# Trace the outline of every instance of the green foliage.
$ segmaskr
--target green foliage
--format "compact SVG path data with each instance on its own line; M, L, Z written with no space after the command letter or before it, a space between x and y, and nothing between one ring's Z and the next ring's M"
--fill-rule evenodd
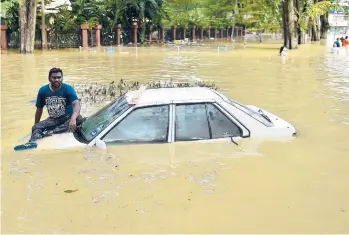
M54 23L48 23L50 28L60 28L64 30L78 29L82 23L87 23L90 29L97 24L102 24L103 31L112 35L115 30L116 24L122 24L125 33L124 37L131 37L130 33L132 22L135 18L142 27L141 38L144 42L146 30L151 23L153 26L154 31L161 26L170 27L174 25L181 27L194 25L205 28L209 26L219 29L226 28L235 25L246 26L247 30L276 32L282 30L282 16L283 12L282 5L282 0L71 0L72 6L71 11L65 6L60 7L58 13L54 14L47 14L47 18L54 18ZM338 4L338 0L319 0L319 2L312 0L298 0L300 4L300 9L294 9L298 18L297 26L303 31L307 30L309 22L315 23L319 16L326 14L331 8L342 9L349 9ZM0 10L2 16L6 16L6 24L12 28L18 28L18 8L22 0L1 0Z
M19 27L19 5L21 2L21 0L7 0L3 1L3 0L0 3L0 17L5 18L5 24L13 31L18 29Z
M257 0L253 1L249 0L242 0L238 5L238 13L236 16L237 22L240 24L245 25L248 30L258 31L263 29L271 32L275 32L281 30L282 16L282 9L279 7L282 2L278 0L272 1L274 0Z
M0 17L7 18L8 14L11 10L13 8L17 6L21 3L21 0L2 0L0 3Z
M65 30L75 29L80 27L76 22L76 20L77 16L72 13L68 8L67 6L62 6L64 7L60 7L58 13L56 14L49 14L50 19L52 19L55 21L53 22L49 20L48 28L57 28Z
M98 20L101 16L103 14L102 9L102 2L94 0L73 0L71 1L72 5L72 12L76 17L76 24L80 25L84 23L88 23L89 24L93 22L98 22Z
M312 1L306 0L307 2L305 9L303 12L297 12L299 16L298 19L298 23L301 30L301 31L305 32L307 29L309 19L315 26L316 24L316 19L321 16L327 14L333 6L333 3L330 1L325 0L325 1L313 3Z
M325 14L331 9L332 3L329 1L321 1L323 2L318 2L312 5L313 6L309 8L309 15L310 19L314 20L317 16L320 16Z
M166 9L168 13L170 19L169 21L174 25L180 26L195 25L202 27L212 26L213 27L224 28L232 25L232 21L231 17L233 8L234 8L235 0L175 0L171 0Z

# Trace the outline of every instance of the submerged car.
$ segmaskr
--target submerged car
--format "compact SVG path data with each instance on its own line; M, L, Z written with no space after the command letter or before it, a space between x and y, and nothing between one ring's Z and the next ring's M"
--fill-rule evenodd
M216 90L204 87L165 88L149 89L144 86L135 91L130 91L113 101L85 120L80 129L73 133L63 133L44 138L38 141L38 148L45 147L58 149L83 146L95 146L103 148L109 145L122 144L138 144L165 143L185 141L214 141L228 139L232 141L241 138L276 138L291 137L296 135L296 129L290 123L275 115L261 108L251 105L244 105L232 99L228 98Z

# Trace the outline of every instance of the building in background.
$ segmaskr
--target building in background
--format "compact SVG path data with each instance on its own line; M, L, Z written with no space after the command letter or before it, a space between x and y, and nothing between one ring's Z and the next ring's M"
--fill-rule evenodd
M328 19L330 27L328 31L327 40L327 45L332 46L336 38L340 38L342 37L349 36L349 17L348 12L349 4L349 0L340 0L336 3L340 6L344 8L344 10L342 10L334 9L330 11Z
M71 2L68 0L53 0L55 1L51 1L47 4L45 4L45 13L58 13L58 12L59 7L67 6L67 9L70 10L71 10ZM40 1L39 4L37 5L40 5Z

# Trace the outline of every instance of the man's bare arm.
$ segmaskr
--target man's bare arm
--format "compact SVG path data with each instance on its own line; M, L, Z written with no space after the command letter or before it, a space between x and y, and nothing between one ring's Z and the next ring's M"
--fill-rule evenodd
M78 100L76 100L72 102L73 108L73 113L71 118L75 120L76 120L76 119L80 114L81 107L80 105L80 101Z
M40 123L41 115L42 117L43 108L38 108L36 109L35 118L35 123L36 125L39 121Z
M75 131L76 127L76 120L77 118L80 114L80 110L81 108L79 100L76 100L72 102L73 108L73 113L69 123L69 128L71 131Z

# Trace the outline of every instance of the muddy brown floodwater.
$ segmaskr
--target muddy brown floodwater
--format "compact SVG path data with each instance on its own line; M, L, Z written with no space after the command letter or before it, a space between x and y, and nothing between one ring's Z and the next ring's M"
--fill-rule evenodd
M349 52L344 50L337 54L331 54L329 49L319 45L304 45L298 50L289 52L289 58L283 63L278 56L278 45L251 45L244 49L238 48L233 51L221 49L218 53L217 46L206 45L178 48L164 47L124 48L119 52L92 49L86 53L76 50L39 52L34 55L22 55L11 53L1 56L1 143L2 147L1 164L1 225L2 233L349 233ZM284 118L296 126L299 136L292 141L280 142L246 140L239 146L229 143L196 143L124 146L110 148L107 153L85 149L12 151L22 137L28 134L34 121L34 102L38 88L46 83L48 70L54 66L63 68L65 82L72 84L97 82L101 84L121 79L145 82L160 80L193 80L214 81L223 93L245 104L253 104L271 111ZM95 107L89 107L82 112L86 115Z

